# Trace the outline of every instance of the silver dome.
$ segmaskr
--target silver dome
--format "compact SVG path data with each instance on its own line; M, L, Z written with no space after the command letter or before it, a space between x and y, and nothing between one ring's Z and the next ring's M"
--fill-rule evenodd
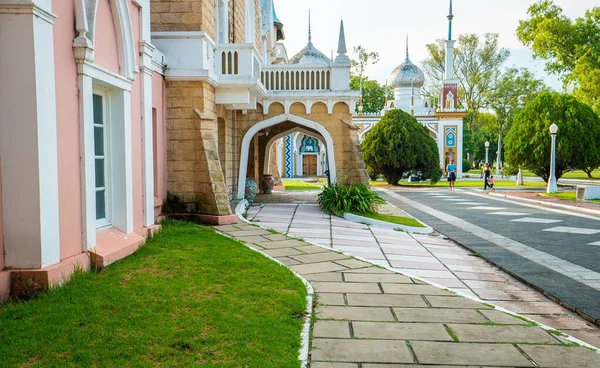
M330 58L315 48L313 44L309 41L308 45L295 55L289 60L289 64L294 64L317 65L329 65L331 62Z
M392 88L413 87L420 88L424 85L425 81L425 76L422 70L416 65L412 63L409 59L407 54L406 61L395 68L391 75L391 81L390 85Z

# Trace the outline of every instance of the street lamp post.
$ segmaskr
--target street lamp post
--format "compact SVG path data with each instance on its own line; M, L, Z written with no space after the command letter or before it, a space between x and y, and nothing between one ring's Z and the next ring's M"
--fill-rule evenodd
M485 144L486 154L486 158L485 162L488 163L489 163L488 155L489 147L490 144L489 141L486 141Z
M551 149L551 156L550 171L550 175L547 188L547 193L557 193L557 182L555 173L556 157L556 135L558 131L558 127L555 123L550 126L551 140L552 138Z

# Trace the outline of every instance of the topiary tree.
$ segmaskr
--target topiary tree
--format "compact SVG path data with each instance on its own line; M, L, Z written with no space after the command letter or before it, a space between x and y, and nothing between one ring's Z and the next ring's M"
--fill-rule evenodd
M516 116L513 124L506 138L506 159L513 167L520 165L541 177L547 182L549 178L550 168L551 140L549 128L554 122L559 127L556 146L556 179L560 178L564 173L572 169L580 169L589 172L600 165L600 119L590 107L578 101L571 95L547 92L541 94L523 108Z
M436 141L430 136L426 127L417 122L415 118L400 109L392 109L387 112L380 122L375 125L367 135L361 145L365 164L374 171L381 173L389 184L396 185L405 172L411 172L421 171L426 179L437 181L441 172L439 155Z

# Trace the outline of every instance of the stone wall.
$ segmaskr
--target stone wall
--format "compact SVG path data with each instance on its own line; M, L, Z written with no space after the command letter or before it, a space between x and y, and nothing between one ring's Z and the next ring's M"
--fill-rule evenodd
M215 12L215 0L151 0L151 27L152 31L205 31L212 39L216 39Z
M224 214L230 214L229 203L226 192L225 179L219 158L218 145L218 128L214 88L205 82L191 82L169 81L166 83L167 105L167 189L169 194L176 197L185 204L185 211L217 215Z
M229 43L245 43L245 0L229 0Z

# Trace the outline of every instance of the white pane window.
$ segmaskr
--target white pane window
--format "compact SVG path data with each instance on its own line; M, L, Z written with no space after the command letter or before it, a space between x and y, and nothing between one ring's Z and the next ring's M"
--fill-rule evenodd
M107 148L107 101L104 92L93 93L94 139L95 175L96 207L96 227L110 226L109 205L108 155Z

